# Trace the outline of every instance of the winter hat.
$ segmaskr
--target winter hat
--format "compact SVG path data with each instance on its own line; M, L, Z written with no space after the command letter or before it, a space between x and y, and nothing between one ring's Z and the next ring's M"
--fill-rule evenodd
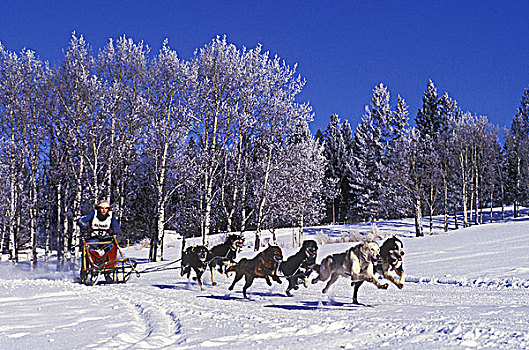
M95 209L104 208L108 208L108 210L111 210L111 208L108 200L101 200L99 203L95 204Z

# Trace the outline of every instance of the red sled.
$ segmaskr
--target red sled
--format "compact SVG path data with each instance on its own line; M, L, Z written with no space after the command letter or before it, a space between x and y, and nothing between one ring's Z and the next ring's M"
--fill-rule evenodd
M82 259L80 277L80 282L86 285L92 285L96 284L100 275L103 275L105 279L104 283L125 283L133 272L136 272L137 260L126 258L118 244L116 237L112 235L108 240L97 242L87 242L83 237ZM108 249L109 245L112 248Z

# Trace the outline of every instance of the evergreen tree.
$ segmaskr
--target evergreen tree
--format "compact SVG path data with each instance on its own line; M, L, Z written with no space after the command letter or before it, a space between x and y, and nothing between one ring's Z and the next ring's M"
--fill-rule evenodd
M529 154L529 89L525 89L519 106L511 124L511 127L505 141L506 173L506 181L508 185L507 195L514 205L514 213L515 217L519 215L519 206L527 200L529 195L527 188L529 184L529 162L526 155Z
M381 154L383 150L383 144L381 143L380 130L374 127L370 112L366 113L355 131L352 156L352 160L349 170L350 174L349 181L351 188L352 200L350 204L350 218L354 220L373 221L379 218L380 199L382 184L382 170Z
M351 153L353 141L350 125L347 121L342 123L337 115L331 115L328 127L323 133L322 137L323 143L323 154L326 160L325 181L325 191L326 205L328 213L326 221L336 222L345 220L347 209L351 196L348 178L348 165L351 161Z

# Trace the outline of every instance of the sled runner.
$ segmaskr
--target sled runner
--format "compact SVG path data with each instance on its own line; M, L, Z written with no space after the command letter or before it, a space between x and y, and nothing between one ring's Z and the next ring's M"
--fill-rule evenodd
M82 259L80 277L80 282L87 285L94 285L97 281L99 276L103 275L105 279L105 283L124 283L128 280L130 276L135 270L137 264L136 260L126 258L120 248L115 236L110 236L99 242L87 242L83 237Z

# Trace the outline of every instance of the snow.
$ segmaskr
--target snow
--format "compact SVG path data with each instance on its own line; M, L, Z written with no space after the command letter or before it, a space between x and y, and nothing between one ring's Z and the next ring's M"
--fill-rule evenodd
M218 285L212 287L209 272L204 275L205 291L201 292L197 283L180 276L178 269L133 276L126 284L87 286L74 283L74 273L54 271L55 264L43 265L31 272L25 262L14 267L5 262L0 264L0 349L62 349L66 348L141 349L187 349L228 348L247 349L454 348L529 348L529 254L529 219L525 216L508 222L487 224L441 233L437 221L435 235L418 238L412 237L412 220L388 221L377 223L379 235L397 232L405 247L404 267L407 274L405 287L401 291L391 284L388 290L379 290L365 283L359 290L359 300L363 305L352 304L352 288L345 278L333 284L327 296L321 293L323 282L293 291L294 297L285 297L286 281L269 287L263 279L257 279L248 291L249 301L242 297L242 281L229 293L230 278L216 276ZM305 239L318 233L336 237L354 231L364 235L372 229L368 225L316 227L306 230ZM126 249L126 256L140 260L140 269L168 263L146 263L147 249L131 248ZM329 254L344 251L355 243L344 242L321 245L318 260ZM292 230L278 231L285 258L298 250L288 246ZM171 242L166 248L168 262L179 259L179 242ZM246 247L240 256L252 257L255 253Z

